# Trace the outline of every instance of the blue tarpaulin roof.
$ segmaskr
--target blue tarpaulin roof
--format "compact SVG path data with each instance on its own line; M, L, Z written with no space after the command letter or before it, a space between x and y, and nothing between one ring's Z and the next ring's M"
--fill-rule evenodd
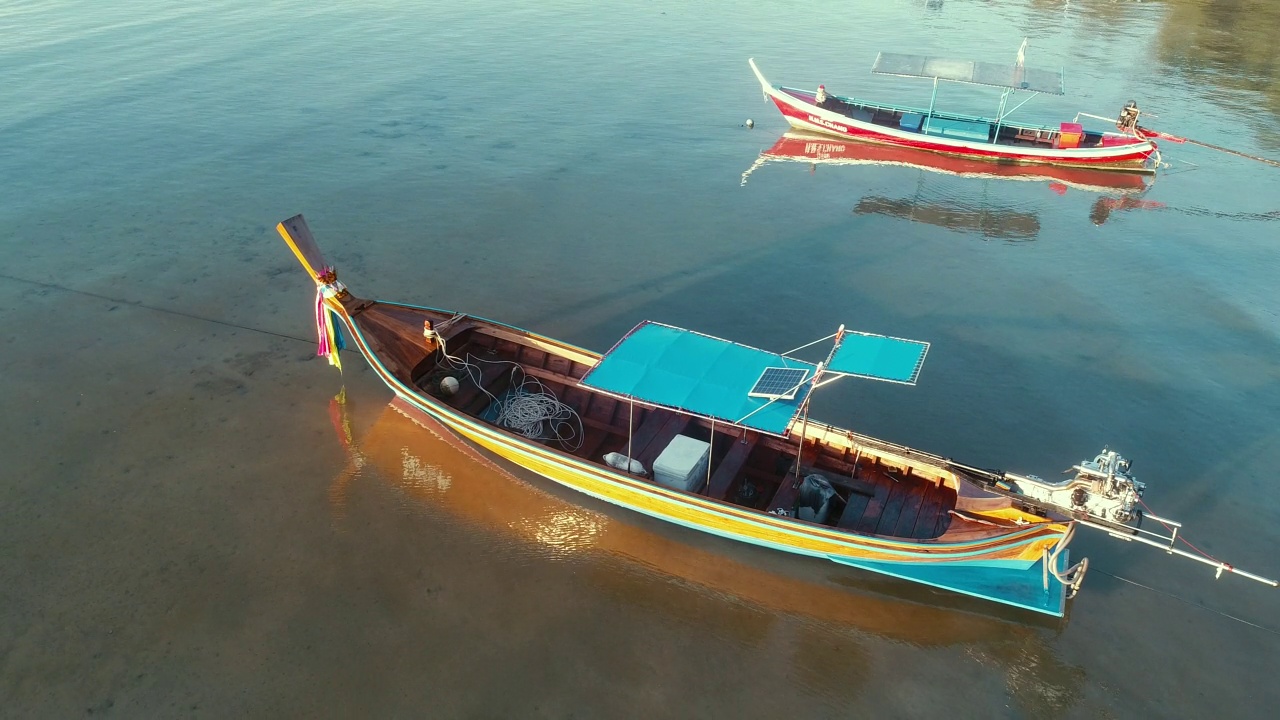
M844 330L837 339L837 345L826 367L830 372L873 379L910 384L915 383L929 347L928 343Z
M740 425L775 435L783 435L800 408L811 387L807 382L791 400L770 400L747 396L766 367L806 368L811 378L815 368L813 364L676 327L646 321L637 326L604 355L598 364L581 379L580 384L616 395Z

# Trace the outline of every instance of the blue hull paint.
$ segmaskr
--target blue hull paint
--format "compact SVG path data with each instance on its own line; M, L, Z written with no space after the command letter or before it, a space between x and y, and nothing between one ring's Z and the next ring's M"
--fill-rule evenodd
M1059 617L1065 614L1066 587L1051 574L1048 575L1048 589L1044 585L1045 573L1040 560L1027 569L929 564L882 563L830 556L834 562L940 588L991 601ZM1060 572L1069 567L1069 552L1062 552L1058 558L1058 568Z

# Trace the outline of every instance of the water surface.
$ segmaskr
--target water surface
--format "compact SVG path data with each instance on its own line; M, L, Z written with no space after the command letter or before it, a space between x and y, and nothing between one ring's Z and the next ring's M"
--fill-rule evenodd
M839 384L815 401L815 417L975 463L1050 476L1108 444L1132 458L1154 510L1182 521L1195 544L1244 568L1276 576L1280 315L1276 168L1190 146L1164 145L1166 168L1139 196L890 167L768 163L740 178L786 129L749 74L749 56L776 82L904 103L927 103L929 85L867 74L878 49L1009 60L1028 36L1028 64L1067 67L1067 96L1033 100L1022 115L1057 123L1082 110L1107 116L1137 98L1154 127L1255 155L1280 156L1275 4L1208 0L810 3L538 2L101 3L17 1L0 8L4 201L0 202L0 378L3 448L0 667L7 707L18 716L122 715L742 716L1263 717L1280 699L1271 671L1280 659L1277 591L1096 535L1075 541L1094 567L1065 624L1044 623L923 589L695 535L563 493L532 476L510 477L388 412L389 394L354 355L342 377L312 357L309 284L272 230L275 221L303 211L345 281L360 294L461 309L602 350L644 318L775 349L792 348L846 325L933 343L919 386ZM995 93L956 86L938 97L957 110L994 112Z

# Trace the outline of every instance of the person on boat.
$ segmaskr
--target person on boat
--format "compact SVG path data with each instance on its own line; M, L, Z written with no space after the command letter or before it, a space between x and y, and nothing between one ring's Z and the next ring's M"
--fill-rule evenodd
M820 84L815 95L815 104L820 107L824 107L828 99L828 96L825 90L825 85Z
M1131 100L1123 107L1117 122L1117 128L1123 132L1131 134L1136 131L1140 111L1137 105L1136 101Z

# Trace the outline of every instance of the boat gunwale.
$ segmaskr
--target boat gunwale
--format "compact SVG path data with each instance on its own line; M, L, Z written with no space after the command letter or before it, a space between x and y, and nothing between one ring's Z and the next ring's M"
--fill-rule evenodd
M529 455L551 455L547 460L604 481L671 503L693 506L698 510L797 537L850 546L850 550L906 556L922 563L967 563L966 559L1012 549L1031 542L1059 537L1065 532L1064 523L1049 519L1019 527L1001 527L999 533L971 540L945 541L946 532L936 538L912 540L829 527L794 518L775 518L769 513L750 509L725 501L665 488L653 483L636 480L598 464L553 447L545 447L522 441L518 436L428 397L403 382L383 365L378 353L369 344L354 318L339 299L325 299L330 308L338 311L356 336L366 357L375 361L380 375L399 395L422 411L444 422L456 432L465 432L453 425L463 425L475 433L489 436L514 451ZM468 314L466 318L517 332L542 342L598 358L597 353L502 322ZM446 314L451 310L395 302L375 300L361 309L362 313L379 305ZM1013 558L992 558L1004 566L1011 564L1028 567L1039 559L1024 561ZM647 514L643 509L600 498L604 501ZM846 434L853 432L821 423L814 424ZM792 546L775 546L790 552L804 552ZM668 516L652 515L664 519L681 522ZM574 487L578 491L593 494L581 488ZM836 553L822 553L839 558ZM754 537L748 541L760 544Z
M899 105L866 101L850 96L830 95L843 102L864 109L915 113L923 115L930 115L928 108L920 108L907 105ZM998 121L990 117L949 111L940 111L935 109L931 114L932 118L990 123L994 126ZM1012 122L1000 120L1001 127L1018 130L1030 130L1059 133L1061 129L1024 122ZM1151 142L1129 134L1106 130L1094 132L1101 136L1122 137L1133 141L1124 145L1109 146L1113 148L1124 148L1130 145L1139 145ZM786 86L775 86L775 88L793 98L809 104L805 97L814 93L803 89ZM986 142L991 145L1002 145L994 142ZM829 112L834 112L818 106L813 105ZM922 131L913 134L926 135ZM1012 145L1003 145L1009 147L1019 147ZM835 113L844 117L850 116Z
M802 111L824 122L845 124L882 139L847 133L837 133L838 137L912 147L908 142L940 146L935 148L921 147L917 149L975 157L1006 158L1028 163L1067 164L1061 161L1079 160L1091 163L1080 166L1101 169L1132 161L1121 158L1150 149L1153 153L1157 147L1151 140L1138 140L1131 143L1103 147L1043 148L1003 144L989 141L974 141L927 134L864 121L814 105L788 95L782 102L798 111ZM811 121L806 123L806 128L817 128L819 132L832 133L834 129ZM932 116L945 118L948 114L935 112ZM794 117L784 112L784 116L790 123ZM1135 168L1125 168L1129 171L1139 171Z

